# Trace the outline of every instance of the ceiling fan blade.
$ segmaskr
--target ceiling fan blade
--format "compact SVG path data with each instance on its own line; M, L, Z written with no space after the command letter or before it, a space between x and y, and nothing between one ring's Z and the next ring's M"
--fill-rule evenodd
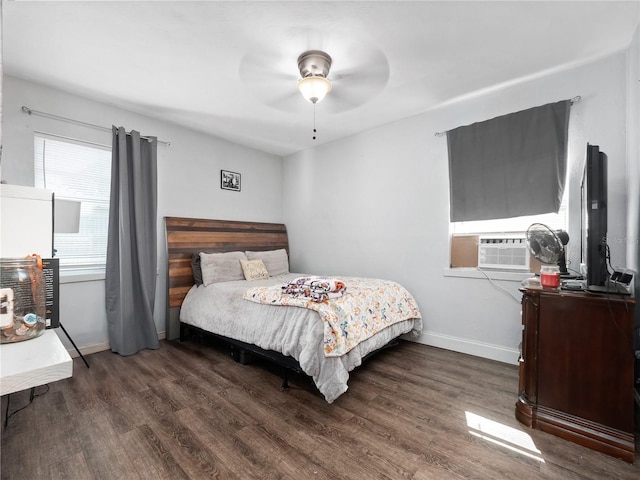
M293 112L301 110L307 103L298 91L294 91L289 93L274 96L263 102L268 105L279 110L286 112Z
M389 64L383 52L371 45L353 45L349 48L345 48L342 52L337 52L334 63L328 77L332 82L332 91L326 96L330 107L326 108L332 112L339 113L356 108L366 103L384 89L389 79Z
M240 62L238 73L241 81L252 95L257 99L268 105L285 110L290 109L286 105L288 98L295 96L298 77L296 73L296 66L295 59L283 58L279 54L262 51L250 51Z
M333 60L332 67L329 78L337 80L341 80L346 78L363 77L389 77L389 65L385 54L375 46L362 44L354 44L345 47L342 51L336 53Z
M349 78L333 82L331 91L323 101L327 103L327 111L334 113L341 113L361 106L365 104L381 92L387 83L388 77L375 77L363 78L358 81L353 81Z
M319 111L325 110L328 113L342 113L356 108L365 103L360 99L356 98L338 90L334 89L318 104Z
M387 81L389 77L389 65L385 60L380 62L359 66L351 66L343 68L337 68L329 74L328 79L335 81L343 81L347 80L352 81L360 81L368 79L377 79L381 81Z

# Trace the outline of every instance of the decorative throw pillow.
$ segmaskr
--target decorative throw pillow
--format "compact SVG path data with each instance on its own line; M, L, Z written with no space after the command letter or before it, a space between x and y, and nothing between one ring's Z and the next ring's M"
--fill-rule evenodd
M194 280L195 286L199 286L203 284L202 273L200 261L200 253L193 253L191 262L192 272Z
M206 254L208 253L200 252L200 261L202 273L203 284L207 286L213 283L240 280L244 280L244 274L239 260L247 260L244 252L233 252Z
M254 280L267 279L269 278L269 274L267 270L263 261L259 259L255 260L239 260L246 280L250 281Z
M289 273L289 265L287 251L284 249L277 249L279 250L261 251L245 251L246 255L249 260L262 259L270 276L275 276L287 274Z

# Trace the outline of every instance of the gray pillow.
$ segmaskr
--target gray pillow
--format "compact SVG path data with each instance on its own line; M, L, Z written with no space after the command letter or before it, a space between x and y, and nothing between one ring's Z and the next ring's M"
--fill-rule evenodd
M203 284L201 267L200 262L200 253L193 253L191 262L192 272L195 285L199 286Z
M200 253L214 253L212 252L194 252L192 255L191 265L192 269L192 273L195 286L199 286L203 284L202 273L201 266Z
M267 270L270 276L275 276L287 274L289 273L289 265L287 251L284 249L277 249L279 250L259 251L246 251L245 253L247 258L250 260L262 259Z
M215 253L209 254L202 252L200 254L200 265L202 273L203 284L207 286L213 283L240 280L244 280L244 275L240 261L248 259L243 252L237 251L235 252Z

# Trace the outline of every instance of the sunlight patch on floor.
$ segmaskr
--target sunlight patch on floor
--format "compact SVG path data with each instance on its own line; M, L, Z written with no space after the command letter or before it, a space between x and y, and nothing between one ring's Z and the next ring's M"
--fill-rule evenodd
M468 427L470 428L469 432L473 435L484 440L541 462L545 462L541 455L541 451L537 449L532 439L529 435L522 431L502 424L473 413L466 411L465 413Z

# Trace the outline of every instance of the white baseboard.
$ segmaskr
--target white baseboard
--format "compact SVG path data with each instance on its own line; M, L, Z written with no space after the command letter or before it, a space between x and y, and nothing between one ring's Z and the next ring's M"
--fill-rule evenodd
M436 347L498 361L505 363L516 365L518 364L519 352L517 349L512 349L501 346L490 344L462 338L427 332L423 332L419 338L414 341Z
M498 361L510 364L517 365L519 354L518 350L457 337L449 336L435 333L423 332L418 339L408 338L410 340L436 347ZM87 355L111 349L110 348L110 343L107 341L85 346L78 348L83 355ZM79 356L77 351L72 348L67 350L71 357L75 358ZM166 331L158 332L158 339L162 340L166 338Z
M79 347L80 352L83 356L91 354L96 353L110 349L110 342L106 341L90 345ZM69 348L71 349L67 349L69 355L73 358L79 357L78 352L73 348ZM158 332L158 339L162 340L166 338L166 333L166 331Z

